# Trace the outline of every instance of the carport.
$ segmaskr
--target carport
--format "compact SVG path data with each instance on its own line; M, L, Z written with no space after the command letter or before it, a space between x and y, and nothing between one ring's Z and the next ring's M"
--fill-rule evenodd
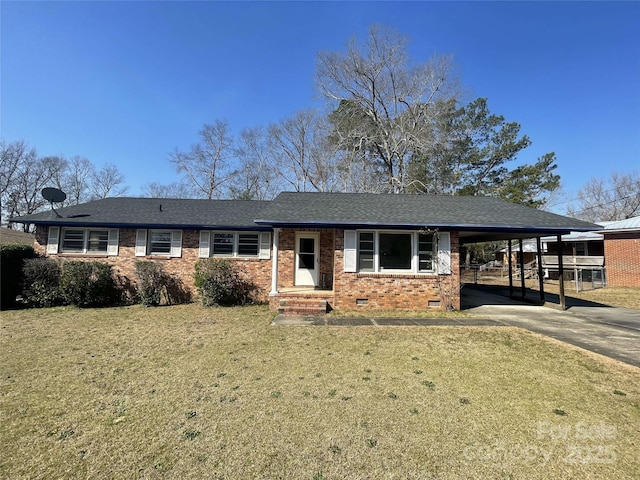
M514 242L518 244L519 251L523 252L523 240L535 238L536 244L536 262L538 273L540 303L545 303L544 281L541 237L556 236L558 244L557 265L559 276L559 303L562 310L566 310L566 303L564 287L564 270L562 250L563 243L562 236L574 231L593 231L603 228L597 225L591 225L591 227L579 226L554 226L541 224L537 225L533 224L528 226L510 226L488 225L482 229L466 230L461 229L459 233L461 246L490 241L507 241L508 273L509 298L518 298L524 300L526 296L524 261L519 264L520 294L516 296L515 291L517 287L514 283L513 273L512 254ZM550 216L554 216L566 220L568 218L546 212L537 211Z

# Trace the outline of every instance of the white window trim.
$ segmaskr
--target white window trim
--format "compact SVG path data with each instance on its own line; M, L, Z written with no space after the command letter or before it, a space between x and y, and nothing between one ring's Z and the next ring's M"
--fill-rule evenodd
M48 244L48 253L58 253L72 255L99 255L118 256L118 246L119 230L106 228L92 227L82 227L66 226L68 227L50 227L50 243L52 248L50 250ZM64 243L65 233L69 230L79 230L83 232L83 244L82 251L64 251ZM89 231L107 231L107 245L105 251L88 251ZM55 229L55 233L51 230Z
M135 252L135 256L145 256L176 258L182 256L182 230L160 229L137 229L136 235ZM151 232L171 232L170 252L166 253L156 252L155 253L151 252Z
M419 270L419 236L425 232L405 230L389 230L385 229L379 230L366 229L366 230L345 231L345 272L354 272L375 275L382 275L386 274L399 275L406 274L434 275L438 273L439 267L442 263L438 260L443 254L450 255L449 249L447 240L447 252L440 251L437 238L433 240L432 263L432 269L428 270ZM389 269L381 270L380 265L380 234L407 234L411 235L411 267L408 269ZM360 233L374 233L374 271L361 271L359 263L360 243ZM451 273L444 268L440 270L443 273ZM353 255L354 259L350 259L348 264L346 258ZM442 232L440 235L446 234L448 241L449 232Z
M205 258L209 257L216 258L260 259L269 259L271 251L271 232L257 231L252 231L210 230L212 231L202 230L200 234L199 254L200 258ZM215 234L226 234L233 235L232 254L214 254L214 246ZM254 255L239 255L239 239L240 235L253 235L257 236L257 253Z
M47 254L58 254L59 245L60 231L60 227L51 226L48 230L48 237L47 246L46 250Z
M210 253L211 257L220 258L233 258L237 257L238 236L237 232L231 231L212 231L210 234ZM229 235L233 235L232 250L230 254L214 254L215 246L215 234Z
M149 229L147 236L147 249L148 255L153 256L171 256L172 245L173 235L173 230L157 229ZM169 239L168 243L169 251L167 252L155 252L152 250L153 236L154 233L169 233Z

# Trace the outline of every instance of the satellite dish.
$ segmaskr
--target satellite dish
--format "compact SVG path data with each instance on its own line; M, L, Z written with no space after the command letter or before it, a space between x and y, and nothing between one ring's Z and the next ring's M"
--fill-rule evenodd
M60 203L64 201L67 197L66 193L59 189L51 187L46 187L41 190L41 194L45 200L50 202L51 209L55 214L59 218L63 218L55 210L52 203Z
M51 203L60 203L64 201L67 197L66 193L59 189L51 187L47 187L42 189L41 193L43 198Z

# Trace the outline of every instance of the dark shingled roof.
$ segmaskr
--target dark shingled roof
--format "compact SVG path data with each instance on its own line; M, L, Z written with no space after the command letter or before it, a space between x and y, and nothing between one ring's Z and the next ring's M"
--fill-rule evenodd
M172 228L265 229L273 227L326 227L412 229L428 228L459 231L463 242L564 234L571 232L590 231L601 229L598 225L488 197L334 193L314 193L284 192L272 201L214 200L188 199L158 199L118 197L99 200L80 205L57 209L58 215L51 211L15 218L12 222L58 225L158 228Z
M84 204L57 209L58 216L50 210L43 212L11 219L13 222L41 224L46 225L70 225L87 226L98 225L112 227L173 228L205 228L266 229L255 224L254 220L269 202L261 201L231 200L182 199L115 197L89 202Z
M340 225L349 228L418 228L427 227L470 232L507 231L524 235L544 232L548 234L576 231L592 231L599 226L590 223L489 197L374 194L322 193L296 193L284 192L261 211L256 223L277 226L329 226Z

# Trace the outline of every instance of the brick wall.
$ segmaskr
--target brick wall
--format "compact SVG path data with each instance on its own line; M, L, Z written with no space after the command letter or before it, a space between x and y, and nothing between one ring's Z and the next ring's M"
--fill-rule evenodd
M370 308L393 309L424 309L430 306L445 308L449 306L456 309L460 309L459 244L459 238L456 232L451 232L451 268L453 273L449 275L398 274L352 273L344 272L344 230L337 230L335 236L334 283L335 309ZM365 301L365 305L356 305Z
M118 256L96 255L61 254L51 256L63 260L100 261L113 265L115 272L135 283L135 261L146 260L156 262L162 265L165 272L171 274L180 279L184 287L192 292L196 296L193 276L195 264L199 259L199 230L184 230L182 237L182 255L178 258L171 258L163 256L157 256L135 257L135 251L136 229L128 229L120 228ZM229 260L238 264L254 282L259 287L258 300L267 302L271 283L271 270L272 260L230 258ZM48 235L48 227L38 226L36 230L34 249L41 254L46 254L46 247Z
M604 247L607 284L611 286L632 287L640 287L640 232L620 233L610 233L602 232L605 236Z
M333 261L334 249L334 229L282 229L279 234L278 275L278 289L295 287L295 244L296 232L319 233L319 252L320 258L319 283L321 288L324 280L325 287L330 289L333 276L334 265Z
M366 300L367 304L361 308L406 309L422 309L433 306L460 308L459 241L457 233L451 232L451 275L381 274L347 273L343 272L344 246L344 230L324 229L282 229L279 236L278 289L294 287L295 251L295 231L316 232L320 234L320 283L324 276L328 288L333 287L335 299L333 308L356 308L356 300ZM135 281L135 262L139 260L150 260L162 264L166 272L181 278L184 286L195 294L193 279L194 266L198 260L199 232L194 230L183 231L182 257L178 258L155 257L135 257L136 229L119 229L119 256L58 254L55 258L79 260L95 260L107 262L113 265L116 272ZM260 301L268 301L271 284L272 260L246 259L231 259L240 265L260 289L259 295ZM35 249L40 253L45 254L48 232L47 227L37 227Z

